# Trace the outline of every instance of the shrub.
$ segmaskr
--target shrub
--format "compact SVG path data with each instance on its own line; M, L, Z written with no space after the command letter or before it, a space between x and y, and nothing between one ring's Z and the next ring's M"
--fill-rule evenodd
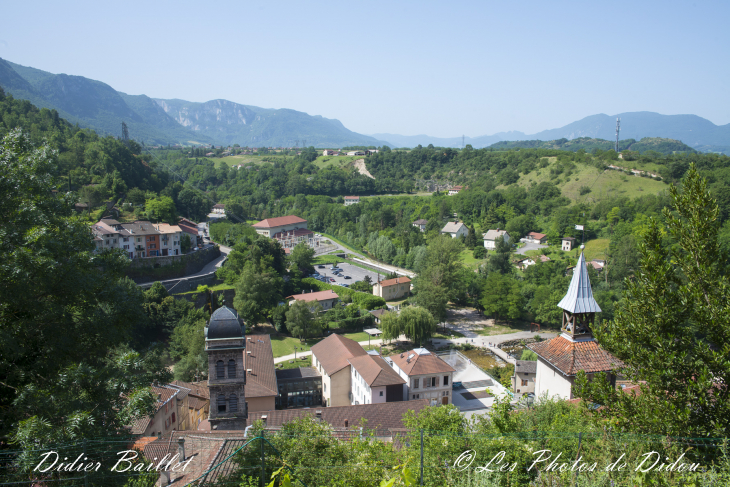
M481 259L485 258L487 253L486 249L482 246L478 246L474 248L473 253L473 257L476 259Z

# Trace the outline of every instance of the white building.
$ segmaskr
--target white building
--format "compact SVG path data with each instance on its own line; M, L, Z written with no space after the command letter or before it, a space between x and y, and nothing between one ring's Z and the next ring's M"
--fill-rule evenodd
M561 249L564 251L570 251L574 248L575 244L575 238L571 237L564 237L562 238L562 242Z
M277 240L285 249L294 247L298 244L302 242L312 247L316 244L313 232L307 228L307 220L290 214L289 216L265 219L252 225L258 234Z
M418 219L412 223L413 226L417 228L422 232L425 232L428 221L424 219Z
M404 353L388 356L387 361L405 382L403 392L406 400L427 399L431 405L448 404L452 403L452 386L454 369L439 357L432 354L424 348L419 348Z
M440 233L445 234L449 234L453 238L455 238L462 235L466 237L468 234L468 229L464 223L460 222L448 222L442 229Z
M450 196L458 194L463 188L462 186L454 186L453 188L449 189L448 194Z
M596 314L602 312L593 297L584 255L582 251L573 274L567 294L557 305L563 309L561 335L553 339L528 345L538 356L535 386L535 393L538 397L545 394L549 397L556 397L566 399L573 399L573 386L577 373L583 369L590 381L596 373L603 372L607 373L611 382L615 384L615 376L611 372L622 365L622 362L603 349L593 337L591 328Z
M337 334L333 334L311 347L312 357L312 366L322 374L322 400L325 407L347 406L351 405L350 398L352 387L352 373L349 359L356 357L367 355L364 349L355 341Z
M360 202L360 197L358 196L345 196L344 199L344 205L346 206L350 206L354 204L356 204Z
M290 296L289 306L293 304L297 301L312 302L317 301L325 311L333 308L339 301L339 296L332 289L323 291L300 294Z
M181 242L183 231L179 226L165 223L160 223L155 225L158 232L160 232L160 247L162 256L175 255L182 255L181 246Z
M403 386L407 383L374 349L365 354L347 359L351 366L351 380L350 401L352 405L381 403L399 401L403 401Z
M218 203L220 204L215 204L212 209L212 213L216 214L225 215L225 206L226 205Z
M496 249L496 238L503 237L504 242L509 242L510 238L509 234L505 230L495 229L497 230L490 229L489 231L483 234L484 244L485 249Z
M411 287L411 281L408 277L402 276L396 278L380 281L373 285L373 295L378 296L387 301L390 300L394 300L406 297L409 295Z

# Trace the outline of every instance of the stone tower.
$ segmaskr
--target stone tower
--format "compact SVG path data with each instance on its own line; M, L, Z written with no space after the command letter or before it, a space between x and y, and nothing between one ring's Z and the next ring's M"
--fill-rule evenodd
M205 347L208 357L208 385L210 396L210 407L209 420L212 429L223 430L231 430L244 429L247 416L247 406L245 398L246 375L244 368L245 338L245 327L234 310L224 306L213 313L208 324L205 328Z

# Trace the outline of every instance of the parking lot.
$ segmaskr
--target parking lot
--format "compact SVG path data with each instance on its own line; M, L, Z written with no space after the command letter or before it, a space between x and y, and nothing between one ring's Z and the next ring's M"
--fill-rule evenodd
M341 276L334 276L332 271L329 269L333 266L330 264L325 265L323 269L316 265L314 266L316 271L320 274L328 278L334 278L336 283L330 283L339 285L346 284L351 285L356 282L364 280L365 276L368 275L371 277L373 283L377 282L378 273L374 271L364 269L360 267L347 263L338 263L336 267L342 269ZM352 279L345 279L344 276L348 276ZM381 280L384 275L381 274Z

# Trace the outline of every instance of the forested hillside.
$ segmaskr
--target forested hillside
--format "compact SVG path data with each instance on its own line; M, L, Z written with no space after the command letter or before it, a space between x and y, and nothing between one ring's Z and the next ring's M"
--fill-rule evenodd
M564 138L556 140L547 141L535 140L503 141L493 144L489 147L498 150L504 150L520 148L533 148L567 150L576 152L580 150L588 152L595 150L607 151L615 148L615 141L582 137L570 140ZM679 141L671 139L653 138L646 137L638 141L634 139L619 140L619 151L627 150L642 153L649 151L654 151L664 155L679 152L685 152L692 153L697 151Z

